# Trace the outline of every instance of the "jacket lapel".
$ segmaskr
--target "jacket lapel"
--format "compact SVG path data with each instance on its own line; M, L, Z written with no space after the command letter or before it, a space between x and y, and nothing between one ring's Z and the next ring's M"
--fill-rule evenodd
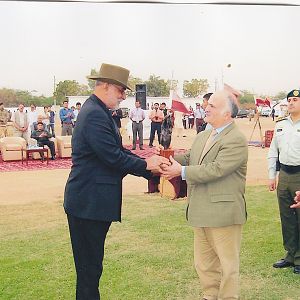
M197 136L197 140L195 141L196 145L195 144L195 149L197 149L200 151L197 151L196 155L196 161L200 163L200 159L206 143L210 135L212 130L207 130L203 132L202 132Z
M208 130L209 133L205 139L205 141L201 149L200 149L199 164L201 164L203 160L206 155L219 140L229 132L236 126L234 122L233 122L224 129L221 133L217 134L217 135L215 138L205 150L205 154L204 152L202 156L202 153L203 151L206 143L212 131L213 130Z

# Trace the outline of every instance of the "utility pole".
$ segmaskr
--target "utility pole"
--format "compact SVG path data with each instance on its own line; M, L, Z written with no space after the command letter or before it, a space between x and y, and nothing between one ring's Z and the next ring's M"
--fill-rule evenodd
M55 94L56 88L56 79L54 74L54 81L53 92L54 102L54 106L56 106L56 98Z

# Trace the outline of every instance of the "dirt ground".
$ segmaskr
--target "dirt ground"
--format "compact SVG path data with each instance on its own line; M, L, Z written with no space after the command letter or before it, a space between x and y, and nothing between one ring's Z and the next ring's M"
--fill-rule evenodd
M15 204L22 204L45 201L45 202L56 201L63 197L64 187L70 170L50 170L48 171L43 170L39 171L0 172L0 180L1 184L0 193L0 205ZM267 157L268 148L263 149L259 147L249 146L249 155L247 181L247 185L260 185L267 184ZM132 176L128 176L124 179L123 190L124 195L135 194L139 194L147 191L147 181L142 178ZM172 137L172 145L174 148L189 149L196 135L195 129L183 130L183 134L187 137L177 137L177 132L175 131ZM252 141L259 141L260 137L258 123L254 130L255 120L250 121L246 119L238 119L235 121L246 137L248 141L254 128ZM263 135L266 130L272 130L275 124L271 118L260 118ZM126 131L123 131L123 143L127 145L131 143L126 135ZM123 120L124 124L127 121Z

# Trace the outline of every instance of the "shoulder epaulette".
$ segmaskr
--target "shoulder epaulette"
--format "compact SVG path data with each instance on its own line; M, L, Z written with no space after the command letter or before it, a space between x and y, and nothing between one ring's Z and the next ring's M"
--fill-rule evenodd
M278 118L278 120L276 120L276 123L284 120L287 120L287 117L282 117Z

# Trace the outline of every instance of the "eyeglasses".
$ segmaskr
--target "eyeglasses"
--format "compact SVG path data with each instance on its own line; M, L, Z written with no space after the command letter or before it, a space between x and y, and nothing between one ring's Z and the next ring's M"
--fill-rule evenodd
M122 95L125 94L126 88L118 86L119 85L112 84Z

